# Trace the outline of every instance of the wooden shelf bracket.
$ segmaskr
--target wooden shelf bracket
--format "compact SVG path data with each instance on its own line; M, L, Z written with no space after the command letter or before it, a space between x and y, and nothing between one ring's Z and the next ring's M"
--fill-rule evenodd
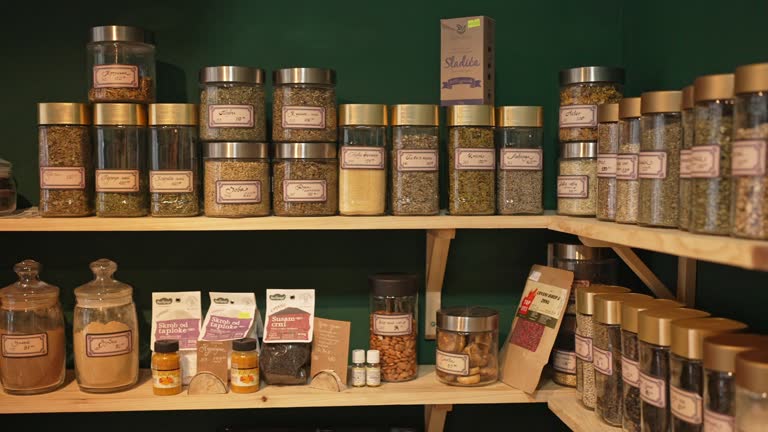
M427 233L426 276L426 314L424 334L425 339L435 339L436 335L436 312L441 308L441 296L448 256L451 240L455 238L456 229L429 229Z
M425 405L425 432L443 432L448 412L452 411L453 406L449 404L444 404L440 405Z
M695 307L696 295L697 269L697 260L692 258L682 257L678 257L677 295L677 300L689 307Z

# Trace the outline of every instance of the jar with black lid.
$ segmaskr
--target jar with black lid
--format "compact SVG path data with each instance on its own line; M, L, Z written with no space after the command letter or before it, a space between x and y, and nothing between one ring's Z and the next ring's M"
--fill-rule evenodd
M560 142L573 141L596 141L598 137L597 126L597 107L602 104L618 102L622 98L624 77L624 69L615 67L597 66L571 68L560 71L560 100L559 123L559 138Z
M294 68L278 69L273 72L273 118L272 141L277 142L334 142L337 138L337 112L335 87L336 83L336 72L331 69L298 67Z
M90 38L87 48L88 67L90 88L88 98L91 103L117 102L149 104L155 101L156 84L155 47L152 34L138 27L114 25L93 27L90 32Z

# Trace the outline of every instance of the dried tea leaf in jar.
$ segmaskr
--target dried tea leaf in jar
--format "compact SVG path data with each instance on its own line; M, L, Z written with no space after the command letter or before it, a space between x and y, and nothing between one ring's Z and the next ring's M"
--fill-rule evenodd
M337 114L335 86L336 82L335 70L319 68L288 68L273 71L273 117L272 142L334 142L337 138Z
M381 370L381 380L388 382L395 382L411 380L417 378L418 366L417 360L418 292L419 280L417 274L397 273L386 273L369 276L369 285L371 293L370 340L370 348L380 352Z
M205 215L211 217L245 217L266 216L270 214L270 170L267 143L241 142L210 142L203 145L205 181L204 188L204 201Z
M596 141L598 137L597 126L597 107L602 104L619 102L622 97L624 77L624 70L620 68L600 66L579 67L562 70L560 74L559 142L574 141Z
M559 163L559 170L557 180L557 214L576 216L595 216L597 200L597 144L594 140L590 142L571 142L561 143L561 151Z
M111 103L116 102L148 104L155 101L156 84L155 71L155 49L153 37L150 33L140 28L127 26L111 25L94 27L90 30L90 40L87 46L88 65L90 89L88 95L90 103Z
M275 158L273 162L273 208L276 216L328 216L335 215L338 209L338 162L336 158L336 143L278 143L276 147Z
M597 169L597 206L596 215L598 219L611 221L615 219L616 207L616 164L619 147L619 131L618 104L603 104L598 107L598 146Z
M682 91L683 97L681 114L683 138L680 154L680 168L678 216L678 227L683 230L688 230L690 221L690 211L692 199L692 182L690 172L690 161L692 148L694 144L695 123L694 102L694 85L688 85Z
M617 157L616 185L617 191L615 221L621 223L636 224L639 207L639 183L638 172L639 155L641 143L641 98L623 98L619 103L619 122L620 130L619 153Z
M214 66L201 69L199 79L201 88L200 103L200 138L205 141L248 141L263 142L267 140L266 131L266 119L264 77L264 71L258 68L239 66Z
M453 215L491 215L495 213L496 202L495 197L495 169L496 165L493 130L494 122L494 108L489 105L456 105L448 107L447 111L449 132L448 148L449 178L449 213Z
M543 151L542 147L543 129L543 109L539 106L506 106L496 108L496 145L498 153L497 174L497 213L506 215L517 214L541 214L543 210Z

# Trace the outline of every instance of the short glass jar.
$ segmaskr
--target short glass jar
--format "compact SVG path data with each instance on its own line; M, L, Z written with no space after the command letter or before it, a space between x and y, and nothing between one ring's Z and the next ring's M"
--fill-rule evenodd
M288 68L275 70L273 74L273 107L272 142L318 142L325 143L337 141L337 112L335 87L336 83L336 75L334 70L319 68Z
M479 307L444 308L437 312L436 326L437 331L436 372L439 382L451 385L472 387L492 384L498 380L498 311L489 308Z
M255 392L259 390L260 383L259 376L259 363L258 340L253 338L245 338L232 341L232 347L230 377L230 390L234 393L246 394Z
M560 71L560 100L559 123L559 142L578 141L596 141L598 137L597 124L597 107L602 104L619 102L622 97L625 72L622 68L598 66L570 68Z
M38 108L38 131L40 182L40 195L39 212L42 217L77 217L88 216L93 213L93 172L91 138L91 114L89 106L79 103L39 103Z
M495 169L496 165L494 143L494 107L489 105L454 105L447 108L447 120L449 137L448 141L449 201L448 212L453 215L491 215L495 213L496 206L495 193Z
M204 172L204 214L209 217L245 217L266 216L270 215L270 173L268 144L251 142L208 142L203 144Z
M150 157L149 177L150 211L152 216L165 217L174 217L197 216L200 211L199 147L197 130L198 118L197 106L193 104L150 104L149 109Z
M387 106L380 104L342 104L339 108L339 214L344 215L384 215L386 208L387 150Z
M597 141L592 141L584 142L561 142L560 147L559 169L557 180L557 213L562 215L579 216L595 216L597 200Z
M201 89L200 102L200 138L204 141L224 141L237 142L248 141L263 142L267 141L264 78L264 70L252 67L234 66L213 66L200 69L199 80Z
M106 26L93 27L90 32L90 39L87 47L89 94L89 101L93 103L111 103L115 102L149 104L155 101L156 83L155 47L152 35L143 29L127 26L110 25Z
M154 344L151 359L152 385L153 394L159 396L169 396L178 394L182 392L182 375L178 340L157 340Z
M735 373L736 377L736 425L735 430L742 432L763 432L768 422L768 376L768 350L762 349L739 353L736 357Z
M147 113L144 105L116 103L114 104L94 104L94 127L96 154L95 169L96 207L96 215L102 217L133 217L146 216L149 211L148 201L147 142Z
M439 204L440 193L439 188L439 122L438 107L434 105L402 104L392 106L392 139L390 201L390 208L393 215L400 216L427 215L437 215L440 209Z
M617 191L615 221L620 223L633 224L637 223L639 204L639 196L638 163L641 144L641 97L622 99L619 103L619 120L620 129L619 152L617 159L616 177L617 183L616 187Z
M4 159L0 159L0 216L11 214L16 210L17 202L17 194L16 183L12 174L12 164Z
M543 108L539 106L505 106L496 108L496 121L495 138L498 154L497 173L496 210L498 214L508 215L521 214L543 214Z
M694 144L695 123L694 102L694 85L689 85L682 89L682 111L681 115L683 135L682 148L680 152L680 170L678 216L678 227L683 230L688 230L690 218L690 210L692 199L692 182L690 174L690 167L691 151Z
M614 221L616 212L616 164L619 147L620 128L618 114L618 103L598 105L598 133L597 180L597 202L596 217L601 220Z
M335 143L277 143L275 147L275 157L273 163L273 208L276 216L331 216L336 214L338 209L338 171L337 150Z
M418 302L419 280L417 274L402 273L372 274L368 279L370 290L370 349L380 351L381 379L386 382L398 382L416 379L418 372L417 352Z

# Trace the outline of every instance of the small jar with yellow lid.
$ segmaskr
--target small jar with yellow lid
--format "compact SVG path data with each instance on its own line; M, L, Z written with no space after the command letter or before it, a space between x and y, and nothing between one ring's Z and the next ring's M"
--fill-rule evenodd
M180 363L179 344L179 340L159 340L155 341L151 364L153 384L153 395L166 396L179 394L182 390L182 376Z
M541 214L543 210L543 108L539 106L505 106L496 108L496 123L495 140L498 153L497 174L497 213L505 215L522 214Z
M453 215L493 215L496 209L495 188L495 171L496 165L494 143L494 107L489 105L456 105L448 107L447 118L449 133L448 146L449 170L449 213Z
M736 430L740 432L764 432L768 422L768 349L762 349L739 353L736 357L735 371L736 375Z
M246 338L233 341L232 346L230 378L231 380L230 390L234 393L252 393L259 390L259 362L258 343L256 339L250 338Z
M615 221L620 223L633 224L637 223L639 200L638 162L641 142L641 97L623 98L619 103L619 125L620 129L619 148L616 165L617 197Z

